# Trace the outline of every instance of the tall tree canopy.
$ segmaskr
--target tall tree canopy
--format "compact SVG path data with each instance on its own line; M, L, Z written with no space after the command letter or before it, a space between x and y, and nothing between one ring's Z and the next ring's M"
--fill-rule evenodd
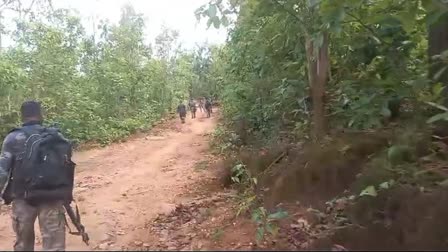
M319 140L331 129L344 127L362 129L380 127L384 122L394 118L403 101L412 108L425 110L431 102L437 103L442 89L447 83L445 79L447 64L445 55L448 44L445 34L448 29L446 21L448 6L445 1L429 0L414 1L396 0L369 1L365 0L343 0L339 1L323 0L249 0L233 1L213 0L196 10L196 16L207 20L210 27L227 26L229 31L228 41L211 60L211 69L218 65L226 70L214 72L209 78L219 85L226 118L245 118L255 132L269 135L281 128L289 128L291 132L305 132L309 129L312 137ZM430 109L415 114L434 115ZM446 118L438 114L431 122Z

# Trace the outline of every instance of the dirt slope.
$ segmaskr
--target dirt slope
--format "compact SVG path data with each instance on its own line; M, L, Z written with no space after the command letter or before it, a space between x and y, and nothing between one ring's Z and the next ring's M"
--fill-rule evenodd
M208 176L207 171L200 176L195 176L195 164L206 157L208 145L208 134L212 132L216 123L216 116L209 119L198 113L197 119L193 120L187 118L186 124L180 124L179 120L172 120L157 127L149 134L136 136L123 143L114 144L107 147L76 153L74 159L77 164L78 173L75 179L77 184L75 194L82 214L83 222L91 238L90 248L82 243L80 237L68 235L67 250L89 250L93 249L112 250L123 249L140 237L145 221L155 217L159 214L172 211L176 205L185 200L184 195L194 188L197 182ZM2 210L0 217L0 250L11 250L14 240L10 222L9 211ZM37 250L41 249L39 233L37 230Z

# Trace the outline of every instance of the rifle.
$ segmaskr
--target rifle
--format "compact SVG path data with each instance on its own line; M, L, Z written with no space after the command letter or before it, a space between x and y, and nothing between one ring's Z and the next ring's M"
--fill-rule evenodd
M87 245L89 245L89 237L87 233L85 232L85 228L81 223L81 218L79 212L78 206L76 204L76 213L74 212L69 203L64 203L64 207L71 220L71 221L76 228L78 232L72 232L66 220L67 227L69 228L69 233L73 235L80 235L82 238L83 242Z

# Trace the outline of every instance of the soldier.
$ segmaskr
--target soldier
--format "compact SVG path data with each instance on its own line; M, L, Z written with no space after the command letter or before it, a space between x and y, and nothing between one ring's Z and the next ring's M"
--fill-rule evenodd
M199 108L202 114L204 111L205 111L203 99L201 98L199 98Z
M211 96L209 99L210 104L211 104L210 108L210 112L213 113L213 100Z
M196 118L196 113L197 107L196 109L196 104L193 99L191 99L188 105L191 113L191 117L192 119Z
M177 108L177 112L178 112L182 123L185 123L186 111L186 106L182 103L180 103Z
M37 166L35 160L36 154L31 157L29 153L29 149L41 151L43 149L32 149L40 145L32 141L35 137L39 135L42 129L47 130L42 125L43 118L41 111L40 103L33 101L29 101L22 104L21 108L21 112L23 124L22 128L11 131L4 140L0 156L0 189L3 189L1 195L7 205L12 202L12 215L13 229L16 236L16 240L14 246L15 251L34 251L35 236L34 223L38 217L44 251L65 251L65 220L63 204L71 201L70 197L73 189L73 180L68 182L71 186L71 191L62 186L51 190L52 195L58 194L59 196L50 197L42 201L43 194L36 196L36 191L30 188L28 176L30 172L26 172L30 167L28 160L32 160L31 167L37 170L44 166L48 167L48 164ZM70 149L61 163L66 163L71 162L71 145L68 145ZM46 153L43 159L54 164L54 158L48 157ZM57 179L62 185L65 178L57 174ZM56 137L63 136L59 133L55 133ZM24 154L28 157L27 161L23 158ZM29 147L28 142L32 143L34 146ZM47 183L50 178L46 177L41 180L47 179ZM35 132L30 137L29 132ZM43 183L34 181L36 183L40 185ZM41 190L44 194L48 190ZM71 179L73 179L73 174L70 173ZM38 174L42 178L42 172ZM56 177L52 177L53 182ZM49 167L51 169L55 167Z
M205 109L207 113L207 117L209 118L211 113L212 107L212 105L209 99L206 99L205 104Z

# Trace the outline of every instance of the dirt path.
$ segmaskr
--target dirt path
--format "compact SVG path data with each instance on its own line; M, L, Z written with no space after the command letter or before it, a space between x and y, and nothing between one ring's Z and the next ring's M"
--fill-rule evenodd
M147 220L155 217L159 214L172 211L176 205L187 199L183 196L193 188L198 180L204 179L208 174L203 172L201 176L195 176L195 164L205 158L207 154L208 142L207 134L211 133L216 123L216 116L209 119L199 114L196 120L187 119L186 124L180 124L178 120L172 120L157 127L149 134L134 137L126 142L111 145L107 147L76 153L74 159L77 164L78 173L75 179L77 183L75 194L82 214L83 222L90 235L91 241L90 248L82 243L80 237L68 235L67 249L87 251L93 249L112 250L123 249L144 233L141 229ZM14 237L11 230L9 213L2 213L0 217L0 250L10 250L14 241ZM40 249L40 237L37 231L37 244L36 249Z

